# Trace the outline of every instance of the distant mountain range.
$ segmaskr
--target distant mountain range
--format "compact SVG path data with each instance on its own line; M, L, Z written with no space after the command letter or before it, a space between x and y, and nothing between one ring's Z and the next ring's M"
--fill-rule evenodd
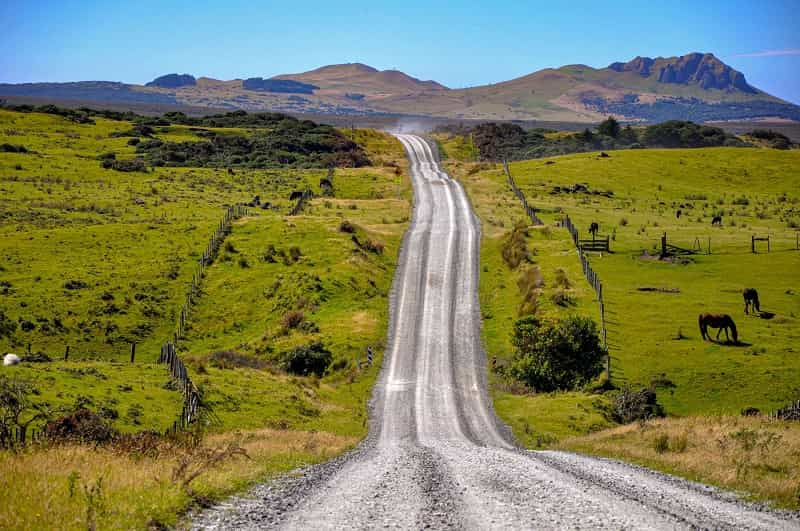
M451 89L434 81L423 81L396 70L380 70L358 63L325 66L308 72L275 76L267 79L256 77L226 81L186 74L166 74L143 86L103 81L50 83L0 84L0 98L14 96L77 100L89 102L170 104L203 108L353 115L386 114L422 115L463 119L595 122L610 114L628 121L654 122L670 119L684 119L696 121L745 120L767 118L800 121L800 108L749 85L742 73L725 64L712 54L691 53L683 56L666 58L637 57L625 63L615 62L605 68L596 69L585 65L570 65L555 69L549 68L518 78L490 85L461 89Z

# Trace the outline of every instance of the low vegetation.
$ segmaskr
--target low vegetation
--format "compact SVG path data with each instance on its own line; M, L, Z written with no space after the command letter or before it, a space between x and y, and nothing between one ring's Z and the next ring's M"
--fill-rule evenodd
M158 141L165 145L205 141L212 136L268 134L267 118L223 115L218 120L263 121L263 126L203 129L156 119L111 120L99 113L84 116L65 112L0 112L0 142L24 143L31 152L0 155L0 254L0 352L19 352L22 364L0 368L1 376L30 383L30 404L22 423L43 411L29 426L39 442L13 453L0 450L0 475L15 484L2 486L7 494L21 487L36 497L23 506L3 502L0 528L42 527L105 528L112 522L127 529L174 525L187 508L242 489L269 474L325 459L353 446L366 432L366 403L378 369L388 317L388 296L400 240L409 218L411 192L401 145L385 133L355 131L359 152L380 166L330 169L320 157L315 168L227 168L150 166L144 171L125 172L102 168L98 161L132 161L143 143ZM163 439L182 407L182 393L163 365L155 363L162 343L172 337L177 315L201 254L228 204L251 204L248 215L236 221L211 264L207 265L178 349L203 400L204 430L190 445ZM288 216L296 190L310 190L314 195L296 216ZM155 434L156 448L140 456L131 446L144 433ZM335 196L320 197L323 180L334 181ZM288 120L289 126L314 134L313 124ZM75 442L104 439L96 451ZM367 346L376 354L373 366L366 363ZM352 225L351 233L338 230L346 218Z
M640 423L634 423L576 438L568 438L559 444L560 448L625 460L669 473L736 491L751 499L771 502L780 507L800 509L800 469L797 465L797 457L800 452L800 424L793 422L770 421L758 416L690 416L692 417L655 419Z
M755 131L742 139L728 133L717 127L682 121L669 121L647 126L621 126L614 117L609 117L592 130L588 128L581 132L572 133L543 129L524 130L521 126L510 123L485 123L469 128L461 126L444 126L437 130L441 141L445 142L448 150L453 150L453 156L466 160L498 161L507 160L522 160L574 153L607 150L647 148L666 148L739 147L752 146L754 139L767 141L757 143L781 149L787 149L794 146L788 138L778 133L763 131ZM464 144L474 146L465 150Z
M650 456L672 456L671 450L665 450L664 438L650 437L646 441L626 436L627 451L600 451L600 445L589 441L603 441L608 449L616 444L618 433L634 433L640 423L696 422L697 429L712 415L767 414L794 400L798 385L796 346L799 339L793 324L800 315L800 301L791 285L800 269L796 224L800 163L797 150L738 148L624 150L603 155L597 152L518 162L509 164L517 184L523 191L545 226L534 226L522 221L522 205L510 191L501 165L456 158L450 150L446 168L464 184L483 223L481 295L483 338L494 369L489 382L498 415L511 425L518 440L531 447L564 447L631 460L635 446ZM510 370L515 363L514 326L520 317L520 306L533 298L537 302L531 313L542 322L581 316L599 321L594 291L585 280L567 231L557 224L566 212L578 228L581 238L590 238L589 226L598 223L598 238L610 238L611 253L588 253L592 267L603 282L612 381L605 381L603 376L567 391L537 390ZM661 465L661 469L747 491L785 505L796 490L797 465L790 465L782 479L783 494L748 485L734 477L727 481L715 480L712 459L702 473ZM705 311L730 314L737 324L741 343L737 347L703 340L697 327L697 314ZM522 233L530 261L516 267L504 260L505 242ZM741 290L745 287L757 287L762 303L762 314L745 316ZM665 232L669 243L692 252L660 259L660 240ZM769 235L771 247L768 254L765 244L751 253L751 235ZM783 459L783 449L772 448L762 458L766 462ZM440 135L440 144L446 151L453 140ZM562 289L572 302L559 305ZM620 423L635 423L630 427L607 430ZM721 216L722 226L711 226L714 216ZM666 448L680 447L680 442L666 441ZM762 417L741 421L767 424ZM728 459L721 449L716 459Z

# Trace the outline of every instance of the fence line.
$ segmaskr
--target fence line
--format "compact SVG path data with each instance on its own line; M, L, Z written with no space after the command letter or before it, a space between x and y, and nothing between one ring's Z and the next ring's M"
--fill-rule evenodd
M773 420L785 420L800 421L800 400L797 400L796 402L769 414L769 418Z
M567 229L577 250L581 264L583 273L585 277L594 290L599 304L600 320L600 330L603 347L608 351L606 320L605 317L605 307L603 295L603 285L598 276L592 268L583 250L578 231L569 217L565 215L560 225ZM509 185L514 193L521 202L527 214L535 225L544 225L543 221L536 215L536 210L529 205L521 189L517 186L508 166L508 162L504 161L503 166ZM610 354L607 354L606 365L607 378L611 381L611 369ZM599 245L605 244L605 250L608 250L609 239L598 240Z
M516 197L522 202L523 208L533 224L536 225L544 225L544 222L540 219L536 213L536 209L529 205L525 196L521 189L516 184L510 172L507 161L503 162L504 171L507 177L508 183Z
M42 429L32 428L28 429L27 427L22 428L18 427L11 427L8 431L0 432L0 448L12 448L19 447L39 441L42 437L44 433Z
M181 414L166 433L173 433L183 429L196 420L198 413L200 401L200 396L197 388L189 376L187 368L176 352L177 343L185 337L188 321L194 302L199 294L205 268L213 262L225 238L230 232L233 221L248 214L248 208L241 203L228 207L201 257L186 294L184 303L178 315L175 331L172 338L162 345L158 363L167 364L171 377L181 385L184 398Z

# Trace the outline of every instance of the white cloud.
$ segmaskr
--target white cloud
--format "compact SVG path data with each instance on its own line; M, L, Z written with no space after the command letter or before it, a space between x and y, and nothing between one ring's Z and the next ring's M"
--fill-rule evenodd
M735 54L731 55L731 57L759 57L782 56L789 56L800 55L800 49L795 48L795 49L767 50L760 51L756 52L752 52Z

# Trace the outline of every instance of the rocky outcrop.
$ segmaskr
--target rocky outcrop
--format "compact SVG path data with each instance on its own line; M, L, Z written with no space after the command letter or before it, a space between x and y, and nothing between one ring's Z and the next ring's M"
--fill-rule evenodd
M609 69L618 72L635 72L644 77L655 77L659 83L672 84L696 85L706 90L717 89L731 92L738 91L753 94L759 92L747 83L743 74L735 70L721 61L712 54L691 53L683 56L670 58L658 58L638 57L626 63L615 62L609 65Z
M169 88L172 89L187 86L196 86L196 81L195 77L189 74L180 74L174 73L161 76L146 84L146 86L151 87Z
M616 62L609 65L609 69L619 72L624 72L628 71L635 72L644 77L648 77L651 72L650 70L654 62L652 58L638 56L627 63Z

